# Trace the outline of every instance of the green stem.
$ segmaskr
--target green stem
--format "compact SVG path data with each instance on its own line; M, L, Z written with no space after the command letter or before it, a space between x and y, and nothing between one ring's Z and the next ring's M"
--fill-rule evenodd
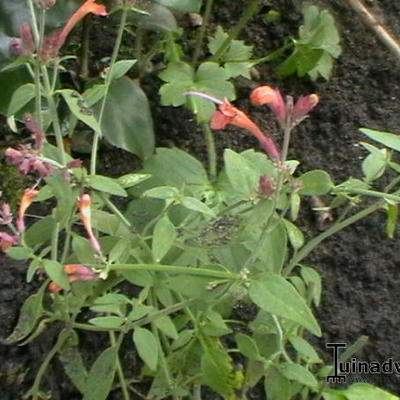
M111 201L108 196L103 193L100 193L100 198L105 202L107 206L121 221L127 228L132 228L132 224L129 221L121 212Z
M240 32L246 25L249 21L257 12L263 0L251 0L247 8L241 17L237 25L229 32L228 36L221 45L216 52L211 58L211 61L218 61L234 39L238 36Z
M277 330L278 334L279 343L280 351L283 356L287 362L292 363L294 363L293 362L288 355L285 348L285 343L284 334L280 323L278 319L275 315L272 315L273 320Z
M286 160L288 155L289 143L290 145L291 131L292 129L289 124L288 123L284 130L284 138L281 155L281 160L283 164Z
M121 386L121 390L123 395L123 399L126 400L130 400L130 396L128 390L126 381L124 375L120 360L119 355L117 356L116 367L117 373L119 381ZM114 347L119 348L122 341L123 334L121 333L117 344L116 338L115 337L115 333L111 331L109 334L110 342L113 348Z
M214 0L207 0L204 13L203 18L202 24L199 30L194 51L192 62L194 64L196 64L198 60L200 55L201 49L204 39L208 25L213 5Z
M364 209L352 216L340 222L335 224L328 229L312 239L295 255L292 258L290 262L286 268L284 275L288 276L296 265L313 251L321 242L350 225L358 221L381 208L383 204L383 201L379 201L374 204Z
M53 97L53 92L50 83L48 72L46 66L42 66L42 73L44 85L46 99L47 99L49 109L52 120L57 146L59 153L59 161L63 166L66 164L63 137L60 122L58 116L56 104Z
M225 279L232 280L240 280L243 278L238 274L236 274L229 272L218 271L204 268L184 267L168 265L152 264L112 264L108 266L109 271L138 271L167 272L174 273L187 274L197 276L205 276L213 278Z
M51 258L53 261L57 261L58 248L59 238L60 223L58 222L57 222L54 227L53 231L51 247Z
M38 28L37 20L35 11L34 7L33 2L32 0L27 0L28 6L29 8L32 21L32 26L31 24L33 36L36 48L38 49L39 48L40 36Z
M381 198L389 200L396 202L400 202L400 196L399 196L395 194L390 194L382 192L377 192L377 191L361 189L353 188L349 188L349 192L353 194L357 194ZM338 192L338 193L343 192L343 189L338 188L337 190L333 189L333 193Z
M103 117L108 93L111 82L112 76L112 72L113 68L118 56L126 23L128 8L123 8L120 21L116 40L114 46L109 69L108 69L105 81L105 92L102 101L98 121L100 126L102 125L102 121ZM91 175L96 175L96 168L97 156L99 140L101 136L101 132L97 131L94 134L91 157L90 170Z
M216 179L217 173L217 157L216 153L215 142L213 133L210 128L208 123L203 123L202 126L206 142L208 158L209 170L210 180L213 181Z
M43 361L36 376L32 387L29 392L29 395L32 396L32 400L39 400L39 391L41 382L44 375L51 361L60 349L68 337L68 329L63 329L65 330L61 331L56 342Z

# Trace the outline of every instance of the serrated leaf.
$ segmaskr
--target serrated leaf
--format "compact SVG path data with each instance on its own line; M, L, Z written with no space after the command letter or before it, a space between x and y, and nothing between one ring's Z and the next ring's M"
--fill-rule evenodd
M280 275L271 273L263 275L263 281L253 281L250 286L249 290L249 294L252 300L262 309L270 313L296 322L307 329L316 336L321 336L321 331L319 325L305 301L291 284Z
M133 338L136 348L140 357L151 370L154 371L157 369L158 361L159 345L157 340L152 332L147 329L143 328L136 328L134 331Z
M85 387L83 400L106 400L111 390L114 379L117 361L117 356L118 352L116 347L109 347L98 357L92 366L89 373Z

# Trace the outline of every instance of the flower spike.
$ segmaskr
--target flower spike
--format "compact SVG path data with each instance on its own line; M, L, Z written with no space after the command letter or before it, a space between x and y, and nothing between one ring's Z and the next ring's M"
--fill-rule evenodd
M22 197L18 213L18 218L16 222L17 228L19 232L24 232L25 230L25 224L24 219L26 211L33 201L38 195L39 191L33 188L29 188L27 189L26 189Z
M265 104L269 106L276 116L279 122L282 126L286 123L287 113L284 100L279 90L266 85L264 86L260 86L253 90L250 97L252 104L257 106Z

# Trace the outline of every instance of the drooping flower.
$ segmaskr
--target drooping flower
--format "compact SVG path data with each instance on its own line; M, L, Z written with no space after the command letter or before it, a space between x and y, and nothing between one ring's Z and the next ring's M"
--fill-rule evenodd
M46 62L55 58L56 58L60 49L64 44L69 34L76 25L87 15L91 13L100 16L104 16L108 15L107 11L105 6L101 4L97 4L94 0L86 0L73 14L67 22L63 29L55 32L51 35L45 38L43 42L43 46L40 57L43 62Z
M90 268L83 265L77 264L69 264L64 266L64 270L68 277L68 281L70 282L81 281L94 280L99 278L99 274L98 274Z
M24 232L25 230L25 223L24 219L26 211L32 203L34 199L38 196L39 191L33 188L29 188L27 189L26 189L22 197L19 208L18 214L18 218L16 222L17 228L19 232Z
M51 282L50 282L48 286L48 290L52 293L58 293L62 291L63 289L63 288L53 281Z
M281 125L285 124L286 118L286 110L285 103L281 94L279 90L269 87L271 86L260 86L253 90L250 97L252 104L257 105L257 106L266 104L272 109Z
M222 104L218 105L218 110L213 115L211 119L211 129L223 129L230 124L246 129L258 139L262 148L269 154L272 159L279 159L280 155L279 151L273 140L262 131L244 112L235 107L226 99Z
M89 241L91 245L95 252L101 253L101 248L99 243L93 232L91 221L91 205L92 203L90 195L86 194L82 194L78 201L78 205L80 216L85 228L88 235Z
M300 97L293 107L293 98L287 95L287 102L285 103L279 90L266 85L262 85L253 90L250 97L253 104L258 106L261 105L268 105L275 115L282 128L292 128L297 125L308 116L308 113L319 103L319 97L315 94L308 95Z

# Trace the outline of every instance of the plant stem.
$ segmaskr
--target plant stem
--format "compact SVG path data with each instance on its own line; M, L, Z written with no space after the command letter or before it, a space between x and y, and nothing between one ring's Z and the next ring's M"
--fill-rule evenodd
M216 52L211 58L211 61L218 61L223 54L227 49L232 41L238 36L240 32L245 26L248 22L258 10L263 0L250 0L248 7L242 15L237 25L229 32L228 36L221 45Z
M288 155L289 143L290 145L291 132L292 128L291 128L288 123L284 130L284 138L281 155L281 160L283 164L286 160Z
M100 111L98 119L99 124L101 127L108 93L111 82L112 76L112 72L113 68L118 56L126 23L128 9L124 8L122 11L121 17L118 29L117 37L114 46L109 68L106 75L105 84L105 91L104 96L102 100ZM98 145L101 134L101 132L95 131L94 134L92 149L90 168L90 173L94 176L96 173L96 165L97 159Z
M39 48L40 36L38 28L37 20L35 11L34 7L33 2L32 0L27 0L28 5L32 21L31 27L32 27L33 38L37 49Z
M296 254L292 258L290 262L286 268L284 275L288 276L296 265L313 251L321 242L329 237L372 213L381 208L384 203L381 200L364 209L352 216L340 222L335 224L311 240Z
M58 116L56 104L53 97L53 91L51 87L48 72L46 66L42 66L42 73L44 85L45 95L47 100L50 113L52 120L58 150L59 150L59 161L63 166L66 164L64 147L63 138L61 127Z
M400 196L399 196L395 194L391 194L383 192L378 192L376 191L363 189L349 188L349 192L353 194L359 194L368 196L381 198L394 201L395 202L400 202ZM339 193L343 191L343 189L338 188L336 191L334 188L333 192L339 192Z
M202 128L203 130L206 143L208 158L209 170L210 180L213 181L216 179L217 173L217 157L216 153L215 142L213 133L210 128L208 123L204 122L206 123L202 123Z
M214 0L207 0L204 13L203 18L202 24L199 30L194 51L192 62L194 64L196 64L199 58L206 31L208 26L209 20L211 13Z
M60 223L56 221L53 231L51 247L51 258L53 261L57 261L58 247L59 237Z
M69 330L65 329L58 335L57 341L47 355L42 363L36 376L32 387L28 393L29 396L32 396L32 400L39 400L38 394L41 382L44 375L51 361L60 349L63 344L68 337Z
M121 389L123 395L123 399L126 400L130 400L130 396L128 391L126 382L120 360L119 355L117 356L116 367L117 373L119 381L120 381ZM111 330L109 333L110 342L113 347L117 347L119 349L120 344L122 341L123 334L121 332L118 345L115 337L115 333Z
M166 272L186 274L197 276L206 276L212 278L216 278L232 280L241 280L242 278L239 274L235 274L230 272L225 272L202 268L186 267L174 266L170 265L150 264L112 264L108 266L109 271L141 271Z

